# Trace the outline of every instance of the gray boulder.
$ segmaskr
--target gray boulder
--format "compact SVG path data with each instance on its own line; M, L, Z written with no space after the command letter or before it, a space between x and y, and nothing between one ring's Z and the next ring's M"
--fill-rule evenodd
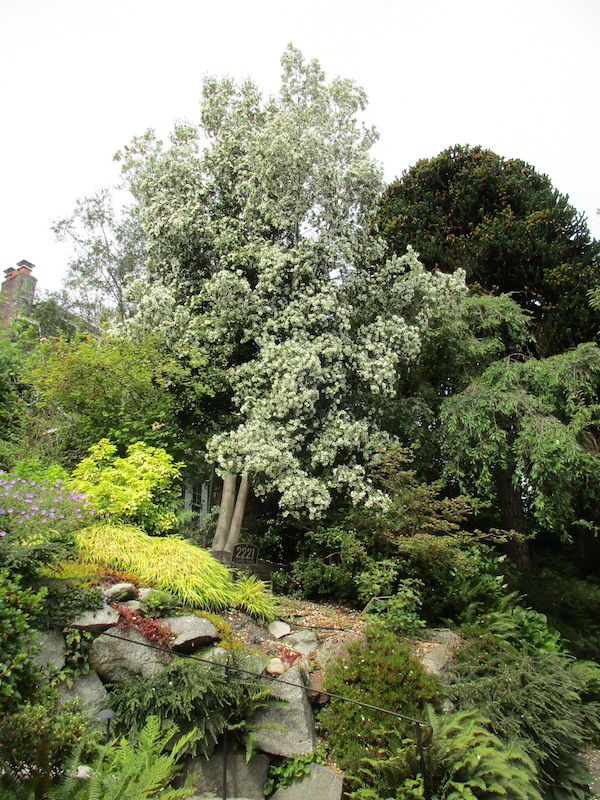
M282 641L284 644L303 654L308 654L318 647L318 639L315 631L301 630L293 634L284 637Z
M116 683L122 682L135 675L140 675L145 678L149 678L161 671L170 660L165 654L147 647L148 642L143 635L134 629L123 631L116 629L108 636L99 635L94 642L89 657L89 664L105 682Z
M288 787L279 789L272 795L270 800L341 800L343 788L343 776L333 770L311 763L309 772L301 780L295 781Z
M141 611L144 605L138 600L127 600L129 601L120 602L119 600L118 604L119 608L135 612Z
M281 705L268 706L252 715L249 721L249 726L257 731L255 746L258 750L274 755L289 757L313 752L317 742L313 712L307 699L300 671L296 666L285 673L284 677L273 681L271 687L271 695L278 700L288 701Z
M57 631L36 631L37 642L42 647L32 656L35 662L44 667L48 666L53 669L60 670L65 666L66 643L63 635Z
M57 687L63 700L68 701L78 698L82 699L90 716L93 716L108 705L108 694L102 682L96 673L92 671L86 675L75 679L70 688L64 682Z
M182 616L163 618L160 622L170 628L177 636L172 645L172 649L177 652L190 653L214 643L220 639L216 627L208 619L192 615L186 615Z
M287 635L291 634L291 628L289 624L279 620L276 620L271 622L268 626L268 631L276 638L280 638Z
M119 615L117 611L109 607L105 607L101 609L85 612L72 620L71 625L78 628L94 632L98 632L106 630L117 625L119 619Z
M445 644L435 644L432 649L421 657L421 662L425 670L430 673L441 677L448 672L451 662L451 653Z
M106 596L109 602L136 600L138 595L138 590L134 584L126 582L122 582L111 585L105 589Z
M424 669L428 672L436 675L444 682L448 681L453 665L453 654L456 648L465 643L463 639L452 631L448 629L435 629L430 632L430 637L434 642L433 646L428 647L427 651L419 656Z
M264 800L263 788L266 781L269 761L266 755L256 754L246 763L245 754L238 752L228 752L227 759L226 792L227 797L247 798L249 800ZM188 759L184 767L184 776L192 775L194 790L202 797L222 797L223 771L223 750L216 750L208 760L202 757Z

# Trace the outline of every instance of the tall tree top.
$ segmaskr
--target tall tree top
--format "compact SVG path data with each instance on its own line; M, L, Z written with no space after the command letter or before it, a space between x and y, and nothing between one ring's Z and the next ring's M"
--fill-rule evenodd
M549 178L519 159L507 159L483 148L458 145L447 149L434 158L422 160L404 173L401 179L389 186L381 202L377 220L377 229L394 252L404 252L408 244L413 244L426 268L452 272L460 267L466 270L468 284L490 292L507 292L533 316L540 352L548 354L594 338L598 332L598 318L588 303L588 292L598 285L598 256L600 244L591 238L585 218L570 205L568 198L554 189Z
M366 106L365 92L349 80L337 78L328 83L317 60L305 62L300 52L290 44L282 57L283 74L280 95L263 100L257 87L250 80L237 85L232 79L205 78L200 124L177 125L166 148L151 131L135 139L121 154L125 175L138 202L144 226L149 236L149 258L155 273L168 282L188 282L185 292L220 269L241 269L253 284L256 279L258 251L270 244L286 249L302 246L318 251L321 269L343 271L350 265L381 252L368 230L382 187L381 170L368 153L378 134L358 120L358 112Z

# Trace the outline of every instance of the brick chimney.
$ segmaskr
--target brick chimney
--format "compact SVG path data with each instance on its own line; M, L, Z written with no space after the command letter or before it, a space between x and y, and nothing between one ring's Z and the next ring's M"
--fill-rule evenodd
M30 274L35 265L25 260L21 260L16 267L5 270L5 278L0 289L0 327L5 328L22 313L26 313L31 307L33 303L37 279Z

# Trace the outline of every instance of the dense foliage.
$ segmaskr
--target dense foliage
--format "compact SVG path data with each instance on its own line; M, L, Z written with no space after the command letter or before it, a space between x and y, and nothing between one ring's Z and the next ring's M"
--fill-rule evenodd
M262 681L243 676L243 680L236 678L229 680L224 667L180 658L152 679L137 677L116 687L111 697L118 719L118 731L125 734L138 733L144 726L149 714L156 715L161 722L176 724L181 731L190 731L184 750L189 753L209 753L226 728L242 739L248 728L247 720L254 712L268 703L269 687Z
M597 736L600 681L599 664L575 661L562 654L542 651L529 645L516 646L505 641L503 637L488 636L473 642L465 648L459 663L457 679L450 694L461 709L476 709L489 718L492 730L498 735L520 743L537 765L543 785L561 798L560 787L567 790L586 784L586 771L575 757L585 744Z
M592 338L598 333L597 319L589 307L587 293L596 287L600 244L591 238L585 218L570 205L568 198L553 188L549 178L519 159L506 159L482 148L457 145L447 149L434 158L421 160L388 188L382 200L377 220L378 229L395 253L403 253L408 245L414 246L427 268L451 272L464 268L469 283L497 293L512 293L515 301L532 313L538 327L536 336L543 353L558 352Z
M325 688L329 692L367 704L394 711L407 717L421 717L425 704L439 701L440 688L436 679L426 673L416 657L411 654L407 646L400 645L393 635L382 628L375 627L368 631L365 639L348 646L348 658L335 664L328 670ZM334 759L343 769L356 773L362 758L376 754L378 748L384 747L412 732L411 723L359 706L333 698L330 705L320 714L319 721Z
M11 578L7 571L0 570L0 715L16 710L24 703L34 699L37 685L43 673L32 657L35 645L35 636L30 626L30 619L40 609L45 593L45 588L36 592L22 588L18 579Z
M348 79L327 80L317 61L307 62L291 44L284 53L281 91L265 99L253 83L205 78L199 123L178 123L165 146L150 130L119 155L134 206L120 219L106 191L85 199L55 229L81 248L68 273L68 295L48 298L0 338L0 589L0 791L31 800L111 798L122 789L134 800L187 795L171 786L178 753L208 750L226 729L253 746L247 716L267 701L265 686L225 678L224 668L179 661L151 679L136 678L109 689L122 739L99 751L88 784L73 780L70 762L95 746L77 707L61 705L48 682L83 675L91 638L77 629L68 634L65 669L58 675L35 666L32 624L49 630L107 602L98 583L133 581L153 588L145 609L120 606L120 627L135 627L152 643L169 648L171 638L156 614L237 609L264 623L275 617L274 600L259 579L234 575L198 542L228 553L242 537L258 544L261 556L282 562L273 583L294 593L362 607L372 627L325 676L327 690L412 717L429 718L435 737L424 755L433 798L483 800L512 795L535 800L587 800L589 777L575 755L598 740L599 665L573 657L599 658L600 648L599 444L598 249L580 215L531 166L476 148L457 146L412 168L382 196L381 168L368 155L377 133L362 122L366 94ZM336 700L319 714L325 748L349 774L348 795L356 800L410 800L424 795L423 764L416 757L414 723ZM425 673L405 639L428 639L428 626L456 628L468 643L445 669L449 688ZM273 770L281 779L304 775L311 758L302 756ZM212 616L226 646L241 646L227 623ZM203 514L182 513L184 475L187 497ZM112 319L113 327L99 332L99 319Z
M177 482L180 478L182 463L176 463L171 455L161 448L151 447L140 441L129 445L125 457L117 457L117 447L105 438L90 448L89 455L80 462L74 470L70 479L72 486L88 498L100 514L108 515L125 524L142 526L151 533L160 533L172 530L178 523L177 510L182 511L180 494L177 490Z

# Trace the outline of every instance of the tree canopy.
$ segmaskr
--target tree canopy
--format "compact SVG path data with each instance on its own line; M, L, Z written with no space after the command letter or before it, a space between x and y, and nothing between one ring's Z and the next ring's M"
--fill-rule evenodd
M534 531L570 539L573 527L596 527L598 513L597 498L600 487L599 428L600 351L594 343L586 343L569 352L545 359L506 359L494 363L462 392L446 400L442 409L442 445L447 476L456 479L462 489L492 500L498 504L502 526L519 534L526 534L526 514Z
M317 515L327 509L335 492L349 492L357 501L377 494L369 484L363 465L388 436L382 428L378 400L395 395L399 371L419 354L423 334L434 309L458 302L465 290L462 272L453 276L427 273L412 253L385 261L374 277L363 268L382 255L381 244L368 233L382 183L379 169L368 153L376 134L359 123L356 113L365 106L364 92L349 81L336 79L328 83L317 61L305 63L300 53L290 45L284 55L280 95L263 102L254 84L206 79L200 126L177 127L166 150L151 133L139 138L122 154L124 170L139 205L139 214L147 230L150 271L156 281L145 298L170 296L179 309L185 308L189 320L226 359L236 423L212 439L208 448L223 474L251 474L257 492L278 492L281 509ZM142 302L132 326L142 318L162 318L158 302Z
M466 270L468 284L490 292L510 293L516 302L531 313L541 354L552 354L593 338L598 334L598 318L588 303L588 292L598 286L598 258L600 244L591 238L585 219L553 185L548 178L520 159L507 159L483 148L458 145L447 149L434 158L420 160L387 189L380 203L376 227L394 253L403 253L409 244L414 246L427 268L451 272L459 268Z
M72 244L73 252L65 282L66 291L69 298L71 309L81 314L90 321L97 324L110 318L113 313L121 323L128 315L129 309L124 291L126 281L139 276L143 273L145 244L143 231L137 219L125 208L120 214L115 211L111 191L103 189L91 196L79 199L71 215L55 222L53 228L58 240Z

